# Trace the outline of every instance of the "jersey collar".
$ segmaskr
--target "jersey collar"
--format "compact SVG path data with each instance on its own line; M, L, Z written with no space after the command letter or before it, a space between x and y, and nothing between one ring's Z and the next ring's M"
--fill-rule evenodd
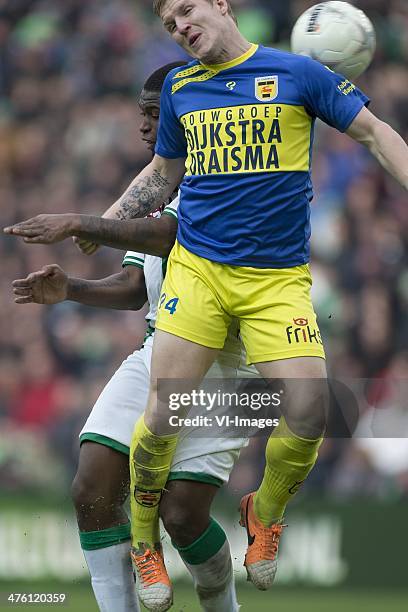
M251 44L251 47L242 55L235 59L228 62L217 64L208 65L206 64L201 64L204 68L210 70L218 72L224 70L235 67L244 62L250 58L255 54L259 47L259 45L255 44Z

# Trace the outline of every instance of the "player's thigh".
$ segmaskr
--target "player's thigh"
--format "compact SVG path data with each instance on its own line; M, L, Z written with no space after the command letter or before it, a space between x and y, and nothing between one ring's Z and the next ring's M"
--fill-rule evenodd
M307 438L318 438L327 426L329 413L329 397L327 380L326 365L324 359L317 357L300 357L255 364L263 378L270 380L275 392L280 393L280 408L290 429L299 436Z
M155 334L152 357L150 391L145 416L146 426L154 433L159 434L176 433L178 428L169 424L169 418L172 414L169 409L169 404L171 400L175 402L183 396L185 397L200 386L201 382L217 355L218 350L201 345L158 329ZM179 403L177 413L179 417L184 417L189 411L191 406L187 400Z
M114 449L128 453L133 429L136 422L143 413L147 404L150 377L149 372L153 339L149 338L143 347L129 356L121 365L104 388L97 400L80 434L80 442L91 441L101 443Z
M223 307L219 287L218 278L219 268L214 264L189 252L176 242L170 255L158 307L158 315L156 323L156 328L197 344L210 348L219 349L223 347L230 319ZM173 357L169 355L169 360Z
M157 330L154 337L151 367L151 387L155 386L158 380L166 378L173 379L191 379L194 383L201 381L211 366L218 354L218 349L210 348L174 335L161 330Z
M254 281L248 284L249 290L240 313L240 331L247 353L248 363L258 363L302 357L325 357L323 345L310 295L312 282L308 265L280 270L255 270ZM249 303L250 307L244 303Z
M303 357L297 357L258 363L255 366L263 378L270 379L278 378L281 379L327 379L327 374L326 363L324 359L319 357L314 357L307 356Z

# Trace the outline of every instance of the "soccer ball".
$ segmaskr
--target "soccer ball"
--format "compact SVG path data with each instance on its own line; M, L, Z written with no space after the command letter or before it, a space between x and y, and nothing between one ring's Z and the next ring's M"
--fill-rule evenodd
M374 55L376 44L375 31L371 22L364 12L344 1L333 0L314 5L303 13L293 27L291 38L291 46L294 53L309 56L324 64L334 71L344 75L349 79L354 79L363 73L369 65Z

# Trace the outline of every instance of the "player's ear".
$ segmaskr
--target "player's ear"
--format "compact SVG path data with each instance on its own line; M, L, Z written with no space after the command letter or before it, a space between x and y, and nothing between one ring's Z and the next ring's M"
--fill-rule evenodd
M229 9L227 0L213 0L213 2L218 8L223 16L225 16L228 12Z

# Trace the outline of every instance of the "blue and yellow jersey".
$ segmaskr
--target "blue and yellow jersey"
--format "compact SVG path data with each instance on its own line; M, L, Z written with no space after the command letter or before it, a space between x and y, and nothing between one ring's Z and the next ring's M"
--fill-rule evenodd
M204 258L231 265L272 268L297 266L309 261L311 181L311 152L316 117L344 132L369 99L347 80L312 59L253 44L244 55L231 62L210 66L193 61L186 68L173 70L168 76L162 90L160 123L156 153L165 158L186 158L186 173L182 183L179 213L178 241L188 250Z

